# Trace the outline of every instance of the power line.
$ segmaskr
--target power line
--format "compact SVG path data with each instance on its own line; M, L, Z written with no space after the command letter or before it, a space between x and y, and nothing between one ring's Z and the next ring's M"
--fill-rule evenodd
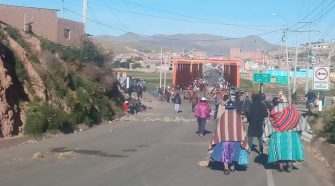
M94 19L98 19L98 18L91 8L90 7L89 5L88 8L91 12L93 16ZM98 25L99 29L101 32L102 33L103 33L103 29L102 29L101 25Z
M331 10L335 8L335 4L332 4L335 2L331 1L327 4L327 6L326 10L322 9L319 13L312 18L309 20L311 20L310 22L314 23L315 26L319 21L320 21L322 17L326 16ZM297 28L297 30L309 26L309 24L305 24L305 25L300 26L302 27Z
M304 20L309 17L311 15L317 10L327 1L329 0L323 0L322 2L311 11L298 22L306 21Z
M298 29L304 28L308 26L309 26L309 22L311 22L311 20L313 20L314 19L310 18L310 21L305 21L309 16L310 16L316 11L325 3L326 3L327 0L324 0L313 9L309 12L301 19L295 23L296 24L291 27L293 28L297 26L298 26L298 24L302 23L306 23L308 22L308 24L301 25L300 27L294 29L296 30L300 30ZM323 9L320 10L323 11Z
M181 41L210 41L215 42L219 41L232 40L241 39L239 38L231 38L213 39L194 40L192 39L179 39L166 37L156 36L155 35L151 36L143 34L139 34L134 32L131 32L128 30L123 29L113 26L94 20L88 17L87 20L99 25L100 25L116 30L126 33L132 33L145 37L152 38L156 38L168 40ZM265 35L273 33L280 31L281 30L272 30L274 31L270 31L253 35L252 35L245 37L260 36ZM82 15L68 8L63 8L65 9L71 13L77 16L81 16Z
M330 24L322 35L319 39L321 39L327 37L332 31L335 27L335 19L333 20L332 20Z
M119 11L123 12L134 13L132 14L142 15L144 16L157 18L170 20L186 22L190 22L201 23L210 24L212 23L208 23L203 21L196 21L184 19L171 18L169 17L159 16L152 14L143 13L134 11L130 11L122 9L117 8L107 7L110 9ZM106 7L96 3L92 3L90 4L94 4L94 5L106 8Z
M322 20L320 19L329 13L329 12L335 8L335 4L329 8L327 9L329 10L327 10L322 14L320 16L313 20L313 22L318 22L316 21Z
M297 23L300 18L301 14L301 13L304 8L305 2L305 0L302 0L302 3L299 9L297 17L297 21L296 21Z
M210 22L201 20L189 19L174 18L170 17L160 16L152 14L144 13L135 11L131 11L122 9L109 7L111 9L123 12L126 12L139 15L146 16L152 18L156 18L169 20L183 22L191 23L189 22L204 24L208 24L222 26L232 26L234 25L224 24L220 24L216 22ZM269 30L258 28L250 27L244 26L246 25L241 25L240 28L252 30L269 31ZM100 4L93 2L95 3L90 3L93 4L96 6L102 7L106 8L106 7ZM234 26L237 27L237 25ZM255 24L254 26L256 26Z
M122 22L118 16L116 15L118 14L115 14L111 7L109 5L105 0L103 0L103 3L106 5L102 7L108 6L107 7L111 10L111 12L113 15L117 20L120 25L124 28L128 30L130 29L124 24ZM90 0L89 3L91 2Z
M136 19L132 13L130 13L131 16L136 26L139 30L143 30L142 29L138 23ZM128 11L130 12L130 9L126 0L122 0L124 4L125 4Z
M218 21L212 20L207 19L198 17L191 16L170 11L156 8L151 7L136 3L130 2L128 2L129 4L140 7L156 11L160 12L164 12L169 14L176 15L182 17L188 18L189 19L205 21L205 22L219 24L228 26L245 27L276 27L278 26L266 25L260 25L244 24L240 24L226 23Z

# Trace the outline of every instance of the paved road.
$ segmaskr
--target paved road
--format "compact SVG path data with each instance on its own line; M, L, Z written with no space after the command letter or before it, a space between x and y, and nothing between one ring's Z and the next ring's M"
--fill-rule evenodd
M110 186L187 186L220 185L241 186L245 185L252 186L280 186L301 185L306 186L333 185L331 174L322 164L315 160L307 152L305 162L296 166L300 169L294 170L290 173L279 173L272 167L265 164L265 157L261 157L254 153L251 158L251 162L248 170L235 172L228 176L224 175L222 170L200 167L196 164L206 158L208 145L211 138L210 134L202 137L196 136L196 124L190 112L190 104L182 104L183 112L178 115L180 119L175 120L172 104L146 100L146 102L152 109L135 117L130 117L125 121L112 122L83 132L53 138L40 142L2 149L0 151L0 185L15 186ZM40 159L31 158L35 152L40 152L46 156ZM207 129L212 132L215 126L214 122L210 121Z

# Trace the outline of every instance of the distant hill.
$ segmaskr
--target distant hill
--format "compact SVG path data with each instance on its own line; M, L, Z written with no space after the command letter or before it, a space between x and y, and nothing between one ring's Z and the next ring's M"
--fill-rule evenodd
M183 49L190 50L194 49L207 51L210 56L221 55L227 55L230 48L240 48L247 51L250 50L254 50L258 49L263 50L270 50L276 47L276 45L271 44L266 41L258 36L251 36L240 38L231 38L227 37L208 34L185 34L163 35L155 35L148 37L143 36L133 33L127 33L120 36L95 36L94 39L102 45L102 46L113 49L115 53L123 53L128 51L132 49L136 49L140 51L153 51L151 50L159 51L161 46L168 49L172 51L182 51Z

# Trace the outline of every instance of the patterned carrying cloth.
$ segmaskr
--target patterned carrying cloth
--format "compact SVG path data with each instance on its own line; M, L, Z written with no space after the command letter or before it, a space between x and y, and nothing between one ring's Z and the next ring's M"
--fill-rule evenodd
M289 106L288 106L281 111L279 112L274 112L270 113L269 119L271 123L276 130L281 132L290 130L296 127L299 121L300 117L299 111L294 107L291 105Z
M211 149L217 144L224 141L240 141L243 148L249 149L248 148L247 143L246 136L243 129L242 120L242 116L235 110L226 110L220 115L217 127L212 138L211 143L209 147L209 150L213 150Z

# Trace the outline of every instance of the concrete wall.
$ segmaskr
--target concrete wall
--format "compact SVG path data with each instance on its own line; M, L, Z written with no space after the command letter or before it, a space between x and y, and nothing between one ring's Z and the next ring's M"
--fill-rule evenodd
M29 7L14 6L4 5L0 4L0 20L3 22L13 26L21 30L25 30L25 24L31 22L32 22L32 31L37 35L47 38L52 41L57 42L57 19L56 10L50 9L33 8Z
M57 42L62 43L62 44L76 47L80 47L82 41L84 37L84 27L82 23L77 22L65 19L59 18L58 17L57 24ZM70 36L69 38L65 38L64 33L65 29L71 30L70 31Z

